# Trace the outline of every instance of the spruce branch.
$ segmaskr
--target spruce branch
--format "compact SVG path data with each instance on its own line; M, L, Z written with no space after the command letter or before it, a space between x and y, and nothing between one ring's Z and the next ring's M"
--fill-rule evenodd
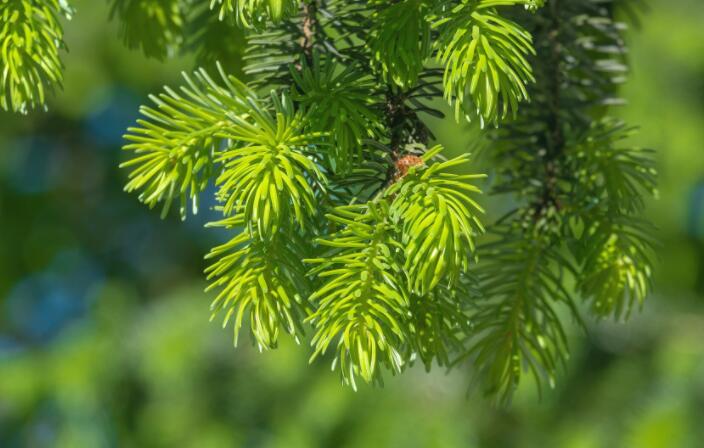
M455 284L451 287L441 284L429 292L423 295L409 293L409 319L407 344L408 357L411 363L417 358L421 361L428 372L432 369L433 364L450 369L455 361L456 354L464 351L466 335L472 333L472 324L470 316L472 302L479 297L479 293L476 289L476 280L472 277L463 275L460 282Z
M303 228L307 218L316 213L315 196L311 183L322 186L328 181L312 158L311 149L323 146L322 133L304 132L307 118L303 113L295 111L290 98L286 95L279 96L272 94L275 116L255 100L250 99L250 108L243 117L234 116L232 125L223 132L233 146L219 154L217 160L225 166L217 181L219 188L217 195L223 205L223 213L227 216L241 212L251 233L256 229L257 234L264 240L276 235L281 227L294 221Z
M528 99L527 84L535 80L527 57L534 53L531 35L518 24L499 15L496 7L521 4L533 6L533 2L517 0L513 1L480 0L463 2L453 7L448 15L441 16L433 25L439 32L437 58L445 67L443 79L445 97L455 108L455 117L457 121L464 113L469 120L471 112L475 114L484 122L495 124L500 120L516 115L519 103ZM463 107L468 96L474 110Z
M582 261L581 273L578 278L578 288L582 296L591 303L591 312L599 318L612 317L616 320L628 318L635 307L642 307L646 296L652 285L653 259L653 248L655 244L651 236L653 232L652 226L648 223L632 217L615 220L605 220L589 228L584 238L584 244L578 247L577 255Z
M381 380L379 365L397 373L417 355L427 364L437 357L442 362L449 363L449 348L458 342L458 328L451 328L452 323L468 324L461 295L452 290L465 291L460 276L467 271L475 231L481 228L481 223L468 211L481 209L467 194L480 192L476 187L460 182L479 178L483 176L450 174L447 170L466 161L465 157L430 164L430 160L440 152L440 146L425 153L426 160L410 167L384 194L365 204L336 207L327 218L343 228L339 232L318 240L321 245L331 248L325 256L307 261L318 265L310 273L325 282L310 298L318 307L309 319L317 330L313 340L315 351L313 359L326 351L335 340L338 345L334 366L339 363L344 381L356 387L355 376L360 375L366 382ZM422 340L434 345L438 351L418 347ZM441 308L453 312L447 317L436 315ZM428 197L427 204L418 197Z
M580 295L591 304L588 313L597 317L624 317L637 304L641 304L650 286L653 248L652 228L639 217L646 195L655 193L655 173L649 151L625 146L623 142L632 132L631 128L605 115L604 106L617 104L614 95L625 71L622 26L613 20L604 2L581 2L573 0L551 0L546 7L527 17L527 26L536 41L536 83L527 88L533 101L522 108L522 116L492 133L496 145L494 159L500 170L500 180L495 192L515 194L521 201L509 220L502 222L492 230L510 228L500 232L494 245L498 248L509 247L504 257L480 246L488 271L479 266L480 290L496 305L471 316L484 332L467 353L484 377L490 391L501 392L502 399L509 400L525 369L532 371L540 390L543 381L553 384L558 359L567 355L567 346L559 335L561 322L549 309L557 303L564 303L576 319L581 320L572 297ZM512 285L508 277L514 278L531 265L531 284ZM506 339L501 339L509 317L531 331L508 330ZM516 303L529 303L523 314L508 311ZM563 273L574 278L574 292L566 289ZM500 260L503 266L491 266L493 260ZM539 255L540 263L526 263ZM504 315L501 322L487 318ZM488 278L496 279L496 284L485 283Z
M331 136L327 164L337 172L346 173L363 158L364 139L373 139L379 136L381 118L373 99L367 94L373 87L373 79L365 75L353 67L342 67L331 59L321 61L321 56L315 52L310 64L305 64L297 70L291 70L291 75L295 83L292 93L292 99L310 111L310 121L316 130L330 132Z
M275 348L281 331L292 335L298 340L303 334L303 320L311 310L306 300L309 287L305 273L305 269L300 257L306 251L305 244L296 233L281 231L265 240L254 230L250 229L242 214L209 224L213 227L223 227L240 232L228 242L212 249L205 259L214 261L205 271L210 284L206 290L220 290L211 305L212 315L211 320L219 313L224 313L223 328L232 320L234 333L234 346L238 344L240 330L245 322L249 322L251 335L260 350Z
M60 87L63 79L60 51L65 48L60 17L64 16L70 19L72 12L71 8L64 0L5 0L0 3L0 108L7 111L25 113L45 105L47 93Z
M295 12L300 4L300 0L210 0L210 7L217 10L221 20L233 16L238 23L247 28L260 27L265 25L268 19L277 24Z
M477 274L479 287L484 298L478 301L470 315L473 325L468 337L468 348L463 357L471 358L485 393L504 403L510 400L521 379L524 370L530 370L540 393L544 381L554 387L559 367L564 366L569 352L562 322L554 306L562 304L572 311L573 316L578 317L572 298L564 285L564 270L572 268L570 264L550 242L543 238L531 238L532 230L528 229L522 234L514 224L508 223L493 229L498 240L487 244L482 249L483 257Z
M576 198L587 198L588 203L575 204L575 209L585 210L588 216L591 210L597 210L601 213L608 212L619 214L638 214L645 206L645 194L656 196L657 173L652 155L652 150L628 146L627 142L638 130L619 120L607 117L594 123L577 138L577 142L570 148L570 163L579 181L575 186Z
M475 236L483 231L483 226L476 215L484 210L468 194L481 193L480 189L468 182L486 177L482 175L450 173L450 169L467 162L467 156L461 156L448 161L435 163L424 169L410 167L408 173L386 191L386 196L392 198L391 215L394 221L402 224L402 243L405 248L404 270L409 278L409 289L421 295L426 294L444 280L450 288L457 284L461 273L468 272L470 259L475 252ZM443 148L437 146L424 154L423 161L428 161Z
M207 7L216 10L221 24L239 24L246 34L245 73L253 78L248 86L225 74L217 83L199 70L179 92L167 89L126 137L135 158L123 165L132 169L127 189L141 191L141 200L152 206L180 198L182 214L212 180L223 220L212 224L232 230L232 239L210 251L209 288L219 291L212 309L234 323L235 338L248 323L253 340L262 349L273 348L282 332L300 340L308 323L313 329L311 361L330 352L344 382L356 388L359 381L380 383L385 369L396 375L415 362L452 367L469 358L487 393L506 403L527 372L535 378L539 390L554 381L569 355L564 329L566 318L580 322L579 297L588 303L587 315L621 318L643 302L651 283L654 243L650 226L640 218L647 195L655 195L656 175L650 151L626 145L632 128L607 116L607 107L619 103L616 93L626 74L623 28L612 16L610 0L489 0L368 2L364 0L211 0ZM443 117L433 104L442 97L454 105L456 113L501 127L488 131L496 172L493 193L514 195L515 208L488 229L486 240L477 241L484 230L475 182L485 176L456 172L467 165L467 155L444 160L425 121L427 115ZM427 60L435 55L439 68Z
M210 69L220 64L227 73L234 75L242 74L241 60L245 50L245 35L246 31L230 20L219 20L218 16L210 9L208 2L196 1L194 4L189 4L184 10L185 21L184 26L184 39L181 48L181 53L191 53L195 55L195 62L196 66Z
M308 226L316 213L316 189L325 192L326 178L315 162L315 149L324 144L321 133L305 133L307 115L295 109L289 96L272 93L270 104L253 97L248 97L246 113L229 117L231 122L223 132L230 146L218 154L217 162L222 164L222 171L216 182L219 186L217 197L222 204L219 209L226 218L211 225L230 228L239 233L229 242L213 249L207 258L218 258L206 271L211 284L208 288L221 290L213 303L213 313L226 309L224 326L234 314L235 344L244 318L248 314L253 339L261 349L275 348L281 328L298 339L303 333L302 321L313 309L308 305L309 283L301 260L310 252Z
M145 118L137 120L137 126L129 128L124 138L130 142L122 149L134 153L135 157L121 164L122 168L130 168L129 181L124 188L128 192L142 190L138 198L151 208L163 202L162 217L168 213L174 199L179 198L180 205L179 210L182 220L187 216L189 200L193 213L197 212L199 195L218 172L216 154L220 152L228 137L225 131L228 127L236 125L237 114L246 114L250 107L248 102L255 94L235 78L224 74L220 68L222 85L215 82L202 68L191 76L183 74L186 84L177 91L166 86L164 94L150 97L156 108L144 106L139 110Z
M184 41L184 32L185 20L184 5L182 0L112 0L111 17L117 17L120 24L120 33L127 47L133 49L140 48L146 56L162 59L173 56L177 53Z
M431 55L431 28L427 17L429 10L426 0L405 0L389 4L383 3L373 19L374 27L370 30L367 42L371 55L372 65L381 75L382 80L387 83L393 83L402 88L408 89L416 84L419 75L423 69L425 60Z
M378 364L398 374L404 366L404 359L400 351L407 333L404 327L408 305L408 298L400 280L401 266L395 259L402 246L395 238L394 226L388 219L388 202L381 202L337 207L327 218L346 227L340 232L318 240L321 245L331 248L330 254L324 257L311 259L306 262L319 265L310 272L325 281L324 285L313 293L310 300L317 305L317 309L308 319L314 326L315 332L312 342L315 349L311 361L328 350L333 343L337 346L332 368L339 367L343 380L356 389L356 377L360 375L366 382L381 381L381 373Z

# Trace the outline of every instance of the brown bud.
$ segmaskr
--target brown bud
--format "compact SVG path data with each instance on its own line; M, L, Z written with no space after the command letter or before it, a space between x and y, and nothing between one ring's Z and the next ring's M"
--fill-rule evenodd
M425 164L422 158L414 155L407 155L398 159L395 164L396 168L396 179L404 177L408 172L411 167L422 166Z

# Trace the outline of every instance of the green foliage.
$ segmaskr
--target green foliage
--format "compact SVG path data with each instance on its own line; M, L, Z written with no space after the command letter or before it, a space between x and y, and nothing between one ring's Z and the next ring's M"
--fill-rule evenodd
M604 106L618 103L615 92L624 75L622 28L598 2L556 1L541 9L542 2L484 0L453 2L405 1L390 4L307 2L298 17L284 18L298 8L271 8L268 3L215 3L245 26L261 29L250 36L245 72L257 77L253 86L280 89L266 101L232 78L223 77L227 87L222 89L201 73L182 96L167 90L158 113L131 133L150 137L127 146L162 161L171 156L183 170L172 173L138 158L129 189L145 188L142 199L150 205L179 196L195 198L211 178L216 180L225 226L240 233L208 256L217 259L208 271L211 287L220 290L213 307L234 318L236 335L247 320L259 348L273 347L281 330L300 340L306 323L313 326L313 359L330 353L345 383L381 382L383 370L398 374L416 361L453 367L469 359L486 393L507 402L527 370L541 389L544 382L552 387L568 356L564 317L583 322L577 295L591 305L586 312L596 317L624 317L647 296L652 270L652 240L649 227L638 218L646 193L655 194L655 174L649 152L623 144L633 130L605 115ZM439 114L426 101L442 97L454 105L457 117L463 113L502 127L488 132L495 169L494 192L516 195L515 209L491 227L486 241L475 243L484 228L478 217L483 211L472 196L480 190L470 182L484 177L455 171L466 163L466 155L445 161L431 142L422 114ZM201 157L206 171L191 170L190 157ZM432 53L444 65L441 71L425 65ZM507 6L522 6L530 12L513 11L510 20L502 15ZM281 20L275 31L265 28ZM307 273L301 259L313 266Z
M125 188L128 192L141 190L140 200L151 208L163 201L162 216L167 214L174 199L179 198L181 217L185 219L189 200L195 213L198 208L199 195L217 173L216 153L221 150L227 136L224 132L227 126L237 126L233 121L235 111L245 112L249 106L247 99L253 95L242 83L221 73L224 87L215 83L203 69L191 76L184 74L187 86L181 87L180 93L167 87L164 93L151 97L157 108L142 107L140 111L145 118L137 121L138 127L129 128L125 138L131 142L123 147L127 151L134 152L136 156L122 164L122 168L131 168L130 179Z
M317 241L323 246L330 248L325 256L307 260L318 265L310 272L323 283L310 299L318 307L309 319L316 329L313 359L327 350L336 341L337 352L332 365L339 366L344 381L356 387L355 377L359 374L366 382L382 380L378 365L397 373L411 361L416 351L427 366L436 355L441 362L449 363L449 356L444 344L446 340L452 342L456 332L468 322L461 304L463 297L454 294L453 289L468 268L468 251L473 248L474 233L482 226L476 217L469 214L466 208L480 209L465 192L480 193L479 189L459 180L475 179L482 176L450 174L446 170L467 161L464 156L449 161L433 163L428 167L416 165L381 197L365 204L338 206L326 218L343 229ZM425 155L427 162L442 150L439 146L427 151ZM446 316L437 314L442 309L452 311ZM418 200L419 196L427 198L427 203Z
M113 0L111 16L116 16L120 22L120 32L128 48L140 48L148 56L162 59L167 56L173 56L184 42L183 29L185 20L182 0Z
M581 2L565 0L550 2L534 15L525 15L526 28L532 32L536 46L536 83L527 89L533 101L521 108L521 117L490 133L494 141L494 160L499 174L495 189L498 193L514 193L520 200L514 210L497 225L510 230L498 232L497 241L486 247L497 247L498 253L479 248L488 268L480 268L480 288L494 303L473 317L483 331L466 353L482 369L489 391L507 401L526 369L533 372L539 386L543 380L552 386L559 364L568 354L561 328L561 311L581 320L575 296L580 296L592 306L585 313L599 318L627 316L634 305L642 303L650 288L653 246L652 227L640 218L647 194L655 195L655 172L650 150L628 147L625 142L633 132L631 128L607 115L605 106L620 103L614 94L626 71L622 33L625 27L613 19L607 2Z
M440 36L437 42L439 59L445 67L443 81L446 99L455 105L455 114L458 119L468 95L475 112L484 122L496 123L501 119L516 115L519 102L528 100L527 83L535 80L526 57L534 52L531 42L531 35L519 25L500 16L495 8L499 6L531 3L519 0L511 1L482 0L463 2L453 8L450 15L443 17L433 25L440 30Z
M233 239L211 250L207 272L211 289L219 290L212 312L224 312L225 325L233 319L235 339L246 324L260 349L274 348L282 331L301 341L308 323L313 327L313 359L330 354L345 383L381 382L383 370L399 373L416 361L453 367L468 359L487 393L507 402L526 371L551 387L568 354L563 319L582 321L582 315L624 317L647 296L652 272L653 232L640 217L647 195L654 195L656 182L651 152L625 144L633 129L607 115L627 72L623 32L625 27L614 19L616 0L404 0L396 2L321 0L118 0L112 4L128 46L141 47L148 56L164 57L189 48L208 62L220 55L244 54L241 71L252 79L246 84L221 69L217 83L202 69L185 76L185 86L152 97L155 106L140 109L143 116L125 137L131 158L121 165L130 170L126 188L151 208L161 204L163 217L177 200L181 217L197 210L201 194L213 183L221 219L211 225L228 228ZM60 3L40 10L32 0L4 1L0 8L12 20L2 27L3 47L21 55L3 75L3 107L15 110L43 103L43 82L59 80L60 28L54 24ZM468 156L444 159L426 122L428 116L443 117L434 105L443 98L453 105L456 119L463 115L497 127L483 132L492 164L492 192L509 195L505 217L484 228L473 182L485 176L466 173ZM26 46L19 19L53 30L52 47ZM30 70L17 78L22 61L53 61L41 76ZM208 48L217 40L228 41L221 49ZM247 49L232 48L244 35ZM577 307L580 297L590 305L585 311Z
M326 216L333 222L345 226L343 230L318 242L335 250L327 257L307 260L320 265L311 272L326 282L311 295L311 300L317 304L317 309L309 318L316 329L312 342L315 349L313 358L327 350L331 343L335 343L337 352L333 362L333 367L338 365L344 381L356 388L355 376L360 375L365 381L380 380L379 366L387 367L397 374L404 365L404 359L399 351L406 333L404 326L408 304L407 294L401 281L402 269L396 258L402 247L395 237L394 227L388 217L388 203L382 202L362 205L340 206Z
M479 188L467 182L486 176L467 174L461 175L448 172L450 168L465 163L467 158L461 156L452 160L434 164L423 170L412 168L402 181L397 183L388 189L386 194L393 198L391 213L395 222L403 223L402 238L406 259L404 269L411 280L409 285L411 290L421 295L427 294L443 280L448 280L450 287L457 283L461 273L467 272L475 248L474 239L476 234L484 231L476 213L484 211L467 193L480 193ZM437 147L428 151L423 157L428 160L442 149Z
M0 289L4 290L0 345L0 447L47 445L54 447L144 446L213 447L264 443L283 446L358 448L401 446L464 448L469 446L693 448L703 439L702 410L704 344L704 281L703 223L696 206L704 163L704 109L697 94L704 68L704 40L699 39L704 18L704 2L688 0L649 3L651 10L626 32L627 58L638 73L608 96L624 95L628 105L607 111L638 127L638 134L619 141L617 148L656 147L658 153L643 158L657 163L659 200L644 198L648 206L638 223L657 225L652 292L648 293L641 310L635 301L627 324L613 321L613 314L594 322L590 301L575 289L571 274L564 281L587 325L586 337L560 305L555 305L570 344L566 372L559 368L554 391L543 379L543 399L537 399L532 374L523 374L510 408L492 406L477 391L468 395L466 386L477 366L471 361L453 364L468 342L454 334L471 332L471 325L459 326L462 317L482 296L473 281L479 265L470 264L469 292L454 286L446 296L440 287L427 297L409 296L414 326L403 352L417 365L397 376L384 372L385 387L369 386L357 376L358 392L339 385L339 371L329 371L334 348L308 367L310 327L305 324L300 346L281 328L277 348L259 355L250 339L249 313L245 315L237 350L232 347L233 315L225 332L221 328L226 309L209 324L208 306L219 290L204 294L197 270L206 264L197 255L237 235L237 229L198 229L200 221L217 214L206 209L211 189L201 196L199 215L180 224L176 203L165 221L136 201L136 194L119 194L120 180L128 171L115 169L115 157L131 158L133 153L109 150L111 143L87 138L85 116L94 110L93 94L110 86L137 91L170 78L136 52L115 51L117 24L105 25L107 1L78 0L73 20L66 22L65 91L48 100L49 112L35 111L26 117L0 112L0 239ZM493 195L509 159L524 168L515 174L532 176L534 161L497 153L506 141L485 143L485 160L473 147L474 163L461 170L488 171L489 179L475 183L488 193L479 197L487 233L476 238L480 263L488 261L483 243L493 238L494 220L506 210L532 202L535 196ZM457 127L446 120L427 120L449 159L486 136L474 126ZM73 292L67 307L89 301L77 320L57 311L56 305L40 306L43 291L55 298L67 288ZM359 198L366 200L384 181L388 161L375 158L372 172L381 179ZM48 339L31 336L63 315L68 318ZM358 177L330 175L329 195L338 195L334 185L343 179L356 189ZM227 74L240 74L244 63L235 56L222 65ZM42 147L31 151L27 132L41 136ZM444 322L456 332L437 331L428 322ZM545 80L541 62L531 60L538 80ZM528 141L525 153L540 159L540 151ZM451 371L439 363L441 349L448 354ZM522 10L510 17L528 28ZM533 108L526 102L519 110L519 119ZM605 111L602 106L591 117L595 123ZM190 64L190 56L167 65ZM571 218L574 233L585 231ZM371 99L383 106L383 94ZM526 177L523 186L541 177ZM407 150L420 156L422 147ZM582 188L574 197L591 194ZM500 130L515 125L505 120ZM367 165L356 161L353 171ZM571 97L572 86L561 91Z
M186 12L187 20L184 31L184 41L181 50L195 53L196 62L198 66L210 69L222 65L224 71L232 75L238 76L242 74L242 68L240 63L246 45L243 30L232 21L220 20L209 7L208 2L199 2L187 8Z
M649 235L652 231L648 225L633 219L626 221L614 222L591 228L585 238L585 244L581 258L583 262L582 272L578 280L578 286L584 298L591 301L593 313L599 317L612 316L616 319L629 316L634 305L642 306L651 284L652 266L651 243Z
M486 244L482 249L484 257L477 273L480 288L485 298L478 300L471 318L474 323L469 338L469 349L465 352L479 368L477 373L482 377L485 392L503 401L508 400L519 383L523 371L526 367L534 376L539 387L545 379L553 387L559 368L567 356L567 342L561 321L555 309L556 305L564 304L574 311L572 299L564 284L564 270L571 266L550 243L528 231L523 232L510 226L498 226L494 231L497 240Z
M300 3L300 0L211 0L211 9L217 9L221 20L230 15L234 15L236 21L246 27L252 27L264 24L268 18L277 24L285 17L296 11Z
M63 78L59 51L64 47L62 26L59 19L63 15L70 18L72 11L66 2L61 0L3 0L0 5L0 106L3 110L24 113L41 106L45 103L47 93L60 86Z
M219 289L219 293L212 303L213 318L220 311L225 313L223 328L232 318L234 327L234 344L237 345L239 333L246 316L250 326L253 339L261 350L276 347L279 333L282 329L293 336L302 332L301 324L309 309L306 303L306 293L309 288L304 275L305 271L300 255L304 253L303 244L295 234L278 234L265 240L255 231L249 230L243 216L239 215L211 224L240 232L228 242L212 249L205 259L216 259L206 270L207 278L212 281L208 289Z
M426 0L405 0L388 5L384 1L383 8L375 15L374 26L370 32L368 44L370 48L373 66L379 70L384 81L394 83L401 87L408 88L416 84L419 75L423 69L425 60L430 55L431 45L431 32L430 23L425 19L428 12L428 6Z
M607 118L593 123L578 139L578 144L570 152L578 180L579 197L588 198L593 202L596 197L600 202L599 210L615 213L636 213L644 207L643 191L656 195L656 172L651 150L626 146L626 141L637 131L620 121Z
M410 316L408 324L407 351L412 354L409 358L413 361L416 356L423 364L429 372L434 364L445 367L450 368L455 361L457 354L464 350L465 344L464 338L472 331L471 320L469 316L470 303L478 297L478 293L470 287L474 280L465 275L461 277L461 282L450 287L441 284L425 295L410 294L409 299Z
M230 118L233 122L224 133L234 146L222 152L217 159L225 165L217 181L220 186L217 196L223 203L223 214L228 215L241 213L251 232L254 228L262 239L267 239L277 233L281 227L293 220L303 227L308 217L316 212L313 185L324 186L326 178L307 152L321 144L321 133L304 133L305 117L302 113L294 111L292 103L287 96L278 97L272 94L275 116L250 99L250 109L241 117L234 115Z
M653 159L649 156L652 151L624 146L625 142L635 131L619 121L606 119L595 123L588 129L587 136L581 139L583 143L575 148L574 163L579 163L577 175L579 179L577 197L584 198L586 203L577 209L577 220L585 231L576 235L583 242L574 244L574 254L583 264L582 273L578 278L578 287L585 298L591 301L594 314L600 317L612 316L617 319L629 315L634 304L642 305L650 287L653 267L652 252L654 245L651 235L653 231L652 227L637 216L644 206L643 191L656 195L656 173Z
M315 130L329 132L332 140L327 152L328 162L336 171L348 172L354 164L362 159L363 139L374 138L379 132L380 115L368 95L369 90L373 87L373 80L352 67L341 68L331 60L322 62L318 54L315 54L311 65L306 64L300 69L291 69L291 75L296 85L291 98L310 110L309 119Z

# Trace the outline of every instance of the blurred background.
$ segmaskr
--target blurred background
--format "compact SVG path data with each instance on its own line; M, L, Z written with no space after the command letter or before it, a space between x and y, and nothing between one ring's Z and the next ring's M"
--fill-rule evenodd
M65 88L50 101L49 112L22 117L0 112L0 447L572 447L703 447L704 435L704 3L700 0L650 0L649 12L629 35L633 72L622 92L630 105L615 113L642 128L634 144L656 148L660 172L660 198L649 205L649 216L660 228L661 249L655 290L643 310L626 324L590 322L587 334L571 329L572 359L556 387L539 398L531 382L526 380L510 408L498 409L478 394L467 394L471 371L464 369L426 374L421 367L388 381L384 389L363 387L358 393L342 386L326 362L308 366L306 349L284 340L281 349L261 355L246 343L234 351L230 331L208 322L210 295L203 293L203 254L224 236L202 227L211 218L207 210L183 223L173 216L164 221L121 190L126 174L120 170L122 133L136 118L138 106L165 84L177 84L180 70L189 70L195 63L190 56L161 63L124 48L105 1L75 0L78 12L66 29L69 52L65 57ZM472 133L447 121L432 123L439 139L449 148L463 152Z

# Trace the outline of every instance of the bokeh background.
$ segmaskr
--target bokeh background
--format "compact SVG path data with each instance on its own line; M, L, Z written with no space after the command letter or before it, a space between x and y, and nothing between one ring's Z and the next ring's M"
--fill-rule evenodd
M307 366L307 349L286 341L278 351L262 354L246 344L234 351L230 332L208 322L209 295L203 293L203 254L224 236L202 227L211 217L207 210L183 223L173 216L164 221L121 190L126 174L120 170L122 133L135 120L138 106L163 85L178 83L179 72L194 66L192 55L159 63L123 47L105 1L77 0L78 13L67 27L66 88L51 100L48 112L22 117L0 112L0 447L571 447L704 447L704 3L700 0L650 0L649 11L629 34L633 75L621 91L630 104L616 113L643 128L633 143L658 149L660 197L649 205L648 215L660 229L659 263L654 292L641 312L625 324L589 322L587 334L571 329L572 360L555 388L539 398L528 380L509 408L496 408L478 394L467 394L471 373L468 368L427 374L419 367L388 381L384 389L363 387L358 393L343 387L326 362ZM440 140L450 149L463 152L475 133L445 120L432 123Z

